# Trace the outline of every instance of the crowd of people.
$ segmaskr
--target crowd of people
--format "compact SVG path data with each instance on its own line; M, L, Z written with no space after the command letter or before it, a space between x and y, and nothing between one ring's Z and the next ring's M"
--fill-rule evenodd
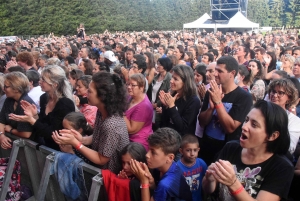
M0 55L0 144L2 149L12 149L12 140L4 134L8 133L23 138L27 138L59 151L77 155L87 163L110 171L117 179L130 180L130 200L206 200L207 198L219 200L298 200L300 196L296 189L299 182L300 156L300 36L296 30L278 31L265 33L229 32L225 34L219 31L215 33L179 31L122 32L87 35L82 23L76 36L57 36L41 37L2 43Z

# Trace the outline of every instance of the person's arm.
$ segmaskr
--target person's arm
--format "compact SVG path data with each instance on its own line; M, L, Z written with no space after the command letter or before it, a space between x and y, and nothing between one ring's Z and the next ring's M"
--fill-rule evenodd
M31 136L32 132L20 132L16 129L11 129L8 131L5 132L10 132L10 133L19 137L25 138L29 138Z
M218 116L219 121L222 127L226 134L227 133L231 133L235 131L241 124L241 122L234 120L227 112L224 107L221 107L216 109Z
M210 99L209 94L207 91L206 93L201 110L200 114L198 115L198 119L199 123L202 128L205 128L206 124L207 126L211 120L213 113L214 109L214 105Z
M219 121L225 133L231 133L235 131L241 124L241 122L233 119L231 115L228 113L223 105L222 100L222 90L221 86L218 86L216 82L214 80L210 82L211 87L208 91L211 97L211 99L215 105L216 113L217 111ZM244 101L246 100L242 100L240 101Z
M131 120L128 120L126 116L124 116L124 119L126 123L128 132L130 134L135 134L142 129L145 123L146 122L139 122Z
M184 103L183 107L185 107L182 114L180 114L177 107L175 106L172 107L165 110L168 112L171 119L174 125L174 126L178 131L183 132L187 130L194 122L197 117L200 107L200 101L197 96L193 96L185 103Z
M151 68L151 70L149 72L148 76L146 77L148 81L148 85L150 85L152 82L154 78L155 74L155 68Z
M0 123L0 133L1 131L0 138L0 142L1 148L6 149L10 148L12 147L12 143L11 145L12 142L11 139L5 136L5 125L2 123Z
M208 168L208 169L202 181L202 188L205 194L211 194L215 191L217 183L217 182L214 178L212 174L210 173L211 169L211 165L212 166L211 164Z
M295 167L294 173L296 176L300 176L300 156L297 161L297 163Z
M82 143L78 140L77 140L73 134L70 134L68 130L64 129L59 132L53 132L52 135L53 140L58 144L67 144L71 145L76 149L88 159L92 162L98 165L104 165L108 162L110 158L104 156L98 152L87 147L83 145L81 145Z

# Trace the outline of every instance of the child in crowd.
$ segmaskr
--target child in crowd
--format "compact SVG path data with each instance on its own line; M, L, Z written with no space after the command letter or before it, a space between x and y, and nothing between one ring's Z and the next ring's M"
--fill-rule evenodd
M86 119L82 113L78 112L72 112L68 114L67 114L63 120L62 124L63 124L64 129L67 129L71 130L72 129L78 131L78 133L82 135L83 136L88 136L93 134L93 128L88 124ZM75 149L70 145L59 145L62 152L65 152L75 154L79 157L83 159L86 163L91 164L91 162L86 158L82 155Z
M181 147L179 150L182 156L180 160L176 163L181 169L188 185L190 186L190 189L192 193L193 199L193 201L201 201L202 199L201 195L202 185L202 180L204 176L207 169L207 165L206 164L202 159L198 158L197 158L199 150L200 150L198 140L196 136L188 134L183 136L181 143Z
M123 149L120 154L121 156L122 164L122 168L123 168L118 175L119 178L130 178L130 179L134 178L130 165L130 162L132 159L140 162L145 163L146 161L146 150L142 144L134 142L132 142L123 148Z
M78 99L75 95L75 99L76 105L80 111L82 113L83 113L89 125L90 123L91 127L94 127L95 120L96 118L97 108L96 106L92 106L86 103L81 103L79 97ZM88 86L92 79L92 76L88 75L84 75L79 78L78 79L76 83L76 94L77 96L85 98L87 96Z
M184 200L188 201L192 200L192 195L190 189L185 180L183 173L177 163L173 161L177 152L178 152L180 145L181 138L178 132L173 129L169 128L161 128L148 137L149 150L146 157L148 168L146 164L139 162L135 160L131 160L131 168L134 175L140 180L141 184L141 191L142 201L147 200L163 201L170 200ZM151 197L149 187L154 189L153 197ZM149 171L148 167L154 169L152 176Z
M138 162L145 163L146 161L146 150L142 144L134 142L132 142L123 148L123 149L120 154L121 155L122 165L122 171L118 174L118 178L125 179L130 179L129 188L130 186L130 195L131 201L139 201L141 200L140 181L136 178L131 169L130 165L130 161L133 160L140 161Z

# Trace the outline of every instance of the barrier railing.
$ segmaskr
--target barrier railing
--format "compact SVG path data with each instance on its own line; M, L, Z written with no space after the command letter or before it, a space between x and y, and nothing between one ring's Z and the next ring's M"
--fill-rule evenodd
M49 201L60 201L65 200L63 193L61 193L58 183L55 177L50 174L50 169L53 162L55 154L58 153L57 151L52 149L45 146L37 146L38 144L30 140L17 138L18 137L8 134L5 135L13 140L13 145L11 150L5 150L1 149L0 153L0 157L10 157L7 169L4 178L2 188L0 192L0 201L4 201L7 193L13 169L16 159L20 160L21 168L21 183L24 184L32 190L33 194L27 201L35 200L42 201L44 200ZM100 189L103 184L103 181L100 169L85 163L82 167L83 169L86 187L89 191L89 196L88 201L97 201L99 196Z

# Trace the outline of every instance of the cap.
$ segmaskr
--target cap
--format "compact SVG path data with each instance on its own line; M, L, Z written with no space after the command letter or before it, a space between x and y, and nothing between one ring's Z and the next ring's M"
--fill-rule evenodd
M112 62L118 61L117 60L117 58L116 58L114 53L111 51L106 51L103 56L105 56L103 57L111 61Z

